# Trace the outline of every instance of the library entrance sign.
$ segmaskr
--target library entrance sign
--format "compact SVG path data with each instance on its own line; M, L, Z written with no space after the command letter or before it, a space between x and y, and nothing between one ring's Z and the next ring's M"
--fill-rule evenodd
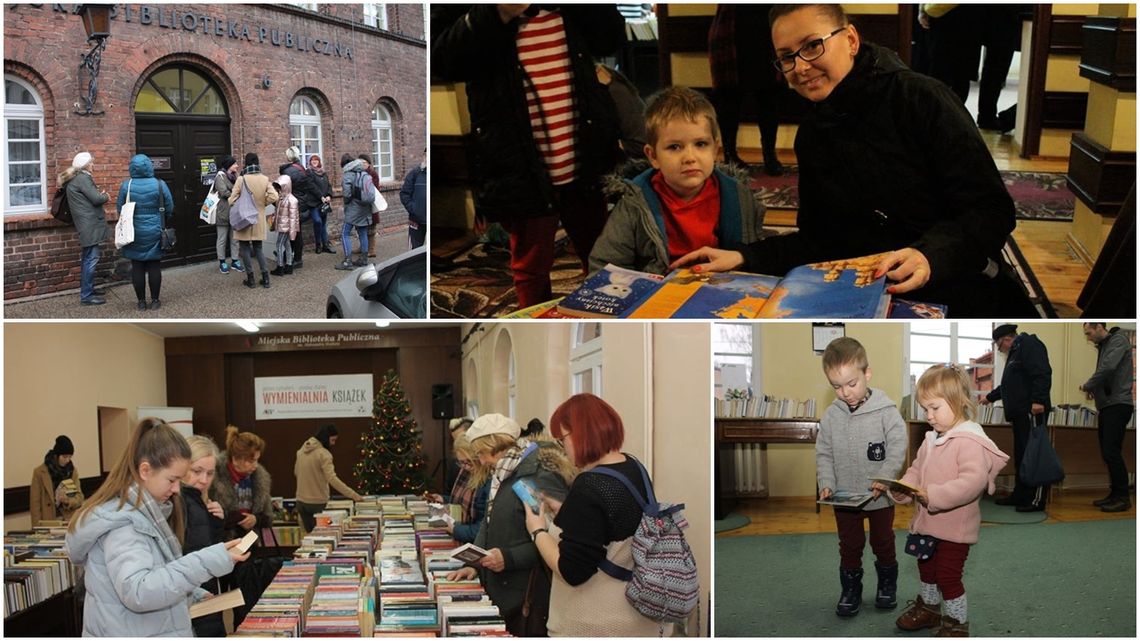
M291 377L255 377L255 420L274 420L324 418L371 417L373 393L373 376L369 374L352 375L299 376Z

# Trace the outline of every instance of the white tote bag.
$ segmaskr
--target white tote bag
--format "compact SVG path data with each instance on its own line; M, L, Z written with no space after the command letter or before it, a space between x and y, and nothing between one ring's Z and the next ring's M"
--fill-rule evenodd
M216 224L216 211L220 199L217 191L216 178L210 190L202 205L199 216L201 221L207 224L212 225Z
M134 236L133 215L135 207L135 203L130 200L130 188L133 181L129 181L126 199L119 214L115 229L115 244L116 248L120 249L130 244L134 241Z
M371 204L372 213L378 213L387 209L388 205L385 199L378 188L375 193L375 197Z

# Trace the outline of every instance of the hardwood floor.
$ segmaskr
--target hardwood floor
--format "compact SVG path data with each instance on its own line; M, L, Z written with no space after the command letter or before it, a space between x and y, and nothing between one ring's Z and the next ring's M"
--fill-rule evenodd
M741 501L734 512L750 517L751 523L747 526L715 535L719 537L836 532L836 526L832 510L825 505L816 515L814 500L809 497L775 497L766 499L749 499ZM1046 507L1048 516L1045 523L1073 522L1103 520L1136 519L1135 499L1130 510L1118 513L1106 513L1091 505L1092 501L1103 497L1107 493L1103 490L1068 490L1056 493L1054 500ZM894 528L906 529L913 514L913 506L896 506Z
M1089 267L1075 255L1066 242L1069 223L1053 221L1018 221L1013 237L1061 318L1077 318L1081 312L1075 303L1090 273ZM1025 159L1020 157L1011 137L991 132L981 131L982 136L989 148L999 170L1065 173L1068 167L1068 158L1037 158ZM774 226L795 226L795 210L769 210L764 223ZM759 149L741 148L738 152L746 162L761 164L762 155ZM782 163L792 164L796 163L794 150L780 150L778 154Z

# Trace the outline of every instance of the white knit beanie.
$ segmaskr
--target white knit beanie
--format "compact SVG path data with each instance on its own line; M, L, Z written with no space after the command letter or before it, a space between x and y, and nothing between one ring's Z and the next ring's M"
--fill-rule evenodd
M505 434L515 439L519 438L521 431L519 424L509 417L499 414L487 414L477 418L467 431L466 436L472 442L479 438L493 434Z
M288 160L293 161L298 161L301 156L301 152L297 146L290 146L285 153Z
M88 166L93 160L93 156L87 152L81 152L73 158L71 167L75 169L82 169Z

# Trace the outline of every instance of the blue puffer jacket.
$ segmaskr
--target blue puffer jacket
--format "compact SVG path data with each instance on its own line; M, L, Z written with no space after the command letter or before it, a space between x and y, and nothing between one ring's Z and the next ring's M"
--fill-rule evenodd
M127 193L129 183L131 201L136 202L133 219L135 236L133 242L120 250L127 259L143 261L158 260L162 258L161 233L163 226L160 209L164 209L168 225L173 216L173 201L171 193L166 183L154 177L154 168L151 159L142 153L131 158L129 169L130 179L122 183L117 200L117 211L121 212Z

